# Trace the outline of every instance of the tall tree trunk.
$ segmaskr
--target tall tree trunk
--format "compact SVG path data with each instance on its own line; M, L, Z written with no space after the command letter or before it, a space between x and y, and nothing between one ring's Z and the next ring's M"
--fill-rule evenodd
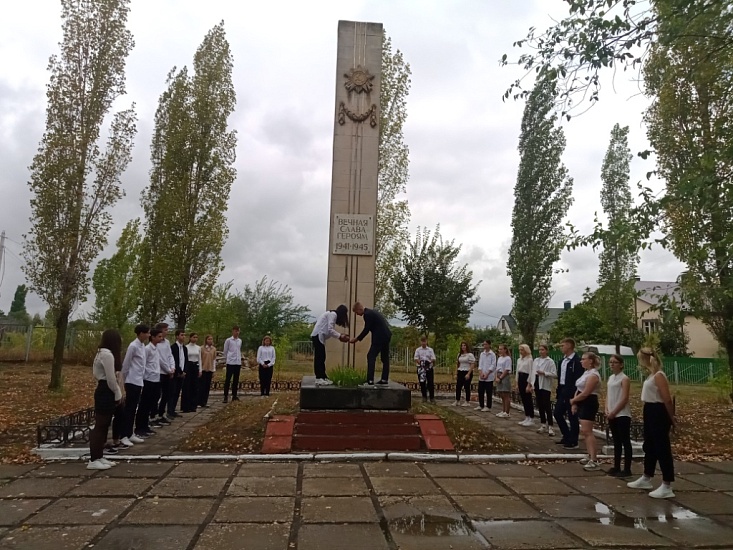
M181 330L185 330L188 318L187 312L188 310L187 306L188 304L184 302L180 303L176 313L176 319L175 317L176 325L176 329Z
M62 387L62 376L63 358L69 319L70 311L70 307L66 306L62 306L59 310L56 320L56 335L53 356L49 389L54 390L60 390Z
M733 338L729 337L726 341L726 349L728 362L729 372L731 380L731 392L729 396L733 404Z

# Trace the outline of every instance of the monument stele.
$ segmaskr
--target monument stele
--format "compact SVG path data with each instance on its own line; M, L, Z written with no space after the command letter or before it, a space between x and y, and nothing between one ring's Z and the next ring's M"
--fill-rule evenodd
M329 248L327 287L327 309L333 309L344 303L350 310L355 301L359 301L367 307L374 306L375 264L375 231L377 200L380 92L383 30L382 23L339 21L337 53ZM327 355L327 367L342 366L365 368L369 340L353 345L345 345L333 339L326 341ZM350 311L350 336L357 336L363 327L363 319Z

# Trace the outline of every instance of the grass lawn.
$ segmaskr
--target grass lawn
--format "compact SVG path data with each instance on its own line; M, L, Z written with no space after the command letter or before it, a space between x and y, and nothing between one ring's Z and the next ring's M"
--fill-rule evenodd
M70 413L91 406L95 385L90 366L64 366L64 389L58 393L47 390L51 366L42 364L0 363L0 462L24 462L37 459L28 452L35 446L36 425L53 417ZM728 389L720 389L710 386L679 386L671 386L677 401L678 428L673 438L673 449L677 458L691 460L733 459L733 417L727 397ZM205 440L209 452L259 452L264 431L263 416L277 398L276 414L286 414L297 410L297 392L276 392L272 398L231 404L207 426L196 432L183 445L190 451L202 450ZM499 440L491 432L474 430L471 422L446 409L418 403L412 410L441 416L457 449L463 452L505 452L513 450L510 442ZM303 375L312 373L312 366L306 362L290 364L274 373L274 380L299 380ZM640 385L635 383L632 387L632 407L635 419L641 419ZM396 381L415 381L416 373L394 372L391 377ZM243 371L242 380L257 380L257 371ZM452 375L436 374L436 382L452 382ZM223 379L223 371L217 371L217 379Z

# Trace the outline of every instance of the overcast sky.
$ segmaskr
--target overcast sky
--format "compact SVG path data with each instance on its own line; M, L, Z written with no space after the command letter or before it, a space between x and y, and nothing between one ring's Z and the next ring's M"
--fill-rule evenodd
M229 124L238 131L237 176L229 201L230 237L222 252L226 268L220 281L232 281L238 289L265 276L291 286L296 300L318 314L325 306L337 28L338 19L380 22L412 67L412 84L404 135L411 152L408 198L412 215L411 228L440 224L443 237L463 244L461 262L468 263L481 287L471 322L484 327L512 309L506 265L514 185L519 161L517 147L523 103L501 101L504 90L522 71L498 66L503 53L518 55L511 42L524 37L530 26L544 28L564 13L562 0L521 0L510 2L414 0L232 2L228 0L132 0L129 25L137 44L127 60L127 95L118 102L120 109L135 101L139 122L133 161L122 178L126 195L113 210L115 223L102 256L109 256L125 222L141 214L139 197L148 180L152 120L168 71L174 66L192 65L193 54L208 30L223 19L233 54L237 107ZM23 283L21 243L30 223L28 169L44 129L48 56L57 52L61 36L59 1L33 0L6 5L0 24L0 228L6 230L8 253L4 277L0 283L0 309L8 311L16 286ZM569 219L582 230L591 230L595 211L600 211L601 165L614 123L630 126L630 143L634 153L648 148L641 115L647 103L630 73L620 73L613 79L608 75L600 104L565 125L568 143L563 159L575 181ZM557 267L568 271L554 276L551 307L561 307L564 300L579 301L586 287L596 287L597 255L589 249L564 253ZM683 268L670 253L657 250L643 253L638 275L647 280L674 280ZM632 189L654 167L653 160L632 160ZM30 313L46 311L39 297L29 295L27 304ZM78 316L91 306L80 306Z

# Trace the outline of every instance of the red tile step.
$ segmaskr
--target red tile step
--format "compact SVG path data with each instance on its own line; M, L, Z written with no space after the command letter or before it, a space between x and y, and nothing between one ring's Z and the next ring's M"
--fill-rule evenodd
M334 452L357 451L416 451L422 449L422 440L419 434L396 436L379 436L375 435L363 436L339 436L317 435L296 435L292 438L292 450L297 451L321 451Z
M453 451L454 449L452 442L448 436L444 425L442 421L438 416L432 415L416 415L415 417L418 423L422 437L425 443L427 450L442 451Z
M288 453L292 451L293 434L295 422L295 417L290 415L275 415L267 423L262 449L262 453L267 454Z
M327 426L327 427L322 424L307 424L297 423L295 430L296 436L307 435L322 435L325 433L332 436L359 436L380 435L384 436L401 435L420 435L419 427L415 423L409 424L383 424L369 425L347 424L338 424Z
M364 424L368 425L383 424L406 424L415 422L415 415L399 412L335 412L300 412L297 416L297 424L325 424L329 425L342 424Z

